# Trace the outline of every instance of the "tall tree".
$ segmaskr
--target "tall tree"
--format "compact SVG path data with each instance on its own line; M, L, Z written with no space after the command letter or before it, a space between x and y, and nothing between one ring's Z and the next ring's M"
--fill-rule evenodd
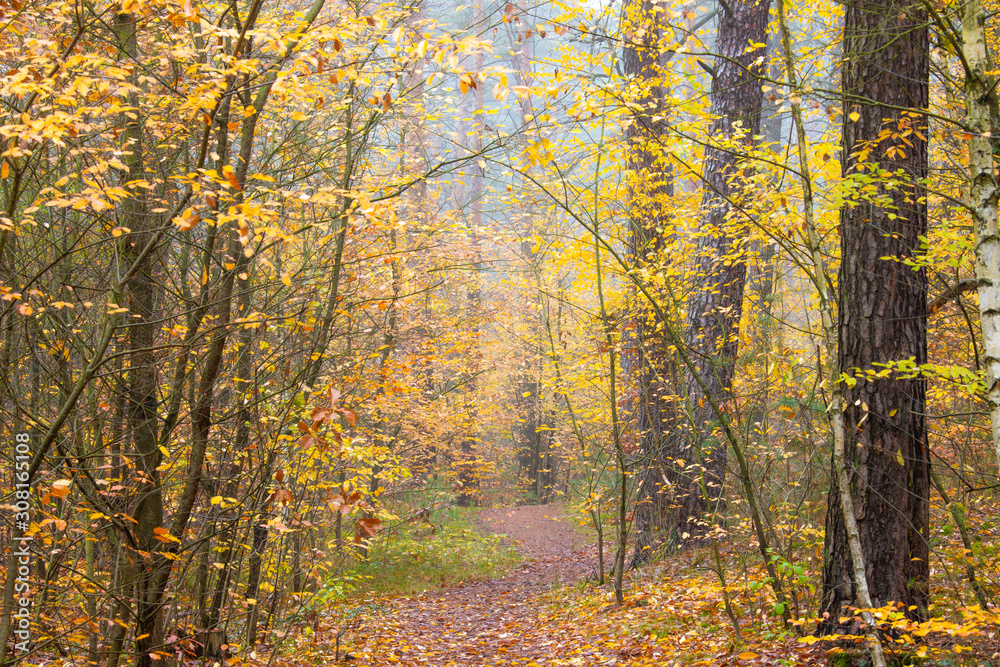
M708 532L704 514L716 506L722 495L728 447L724 439L715 435L716 424L706 395L719 405L728 402L735 370L747 264L739 257L742 234L734 219L742 218L742 211L731 215L733 204L745 198L740 154L756 146L763 99L760 78L766 65L764 58L770 0L743 0L722 3L714 67L703 65L712 74L711 111L714 120L707 135L714 140L705 150L701 228L693 294L688 297L685 343L695 361L696 371L685 373L686 424L679 424L666 442L666 474L673 490L673 516L665 527L669 532L668 539L677 545ZM694 374L698 373L708 389L703 391Z
M962 47L966 72L966 122L970 132L970 182L969 203L973 218L975 235L976 279L984 353L983 360L986 372L987 399L990 409L993 445L1000 464L1000 226L998 222L998 199L1000 195L994 169L994 159L997 141L993 134L997 106L996 85L991 72L986 29L987 14L982 0L969 0L963 4L962 25ZM949 31L945 28L941 33L948 35Z
M842 171L845 182L873 183L878 191L848 201L841 210L841 264L839 278L839 356L842 375L875 368L876 364L912 359L918 364L926 362L926 275L901 261L915 258L927 233L927 209L923 188L929 167L924 111L928 105L929 47L926 11L910 0L854 0L846 6L842 76L844 98ZM925 419L925 380L891 377L844 383L845 456L872 602L878 606L893 602L924 609L928 601L929 456ZM828 495L822 609L835 624L845 605L858 603L839 492L833 486Z
M629 195L630 229L630 263L637 270L655 270L661 261L660 255L665 243L664 200L673 195L673 181L669 161L664 157L660 139L667 131L666 96L662 85L660 68L663 60L659 46L663 36L662 14L651 0L632 0L626 7L623 26L626 42L623 55L624 72L635 88L633 93L637 101L632 123L627 130L631 184ZM636 538L635 565L647 560L657 530L669 512L669 501L663 487L666 428L670 407L667 377L672 375L668 345L659 330L661 324L652 304L638 303L634 325L625 331L626 351L621 361L631 380L631 430L636 434L642 458L638 479L635 531Z

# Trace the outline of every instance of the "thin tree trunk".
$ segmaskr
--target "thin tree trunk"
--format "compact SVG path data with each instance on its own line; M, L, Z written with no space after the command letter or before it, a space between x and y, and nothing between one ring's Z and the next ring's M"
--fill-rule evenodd
M246 636L246 647L252 651L256 642L257 626L261 601L258 599L262 558L268 540L268 529L267 524L262 522L254 525L253 530L253 536L247 580L246 598L250 606L248 614Z
M990 409L993 445L1000 465L1000 230L997 207L1000 196L994 169L994 128L991 110L997 104L995 84L987 73L992 69L989 60L985 25L987 17L982 0L964 0L962 19L963 52L966 70L965 87L966 125L971 134L969 141L969 164L970 178L969 207L972 214L975 237L976 274L983 343L982 357L986 376L986 396Z
M153 271L159 254L155 250L140 259L139 255L151 238L156 218L148 214L144 190L130 185L134 192L119 206L120 224L132 232L122 237L121 252L136 269L124 287L130 318L128 324L129 369L127 421L132 438L136 476L136 504L133 510L134 534L138 549L133 567L136 599L135 660L136 667L151 667L154 661L151 655L163 646L163 633L160 601L155 585L162 562L154 530L163 525L163 503L159 467L162 457L158 447L157 382L158 356L154 348L157 327L154 314L158 287ZM145 182L143 131L137 93L130 94L130 112L122 114L121 144L127 172L122 175L123 183ZM138 21L133 14L120 11L115 13L114 26L119 60L131 67L138 62Z

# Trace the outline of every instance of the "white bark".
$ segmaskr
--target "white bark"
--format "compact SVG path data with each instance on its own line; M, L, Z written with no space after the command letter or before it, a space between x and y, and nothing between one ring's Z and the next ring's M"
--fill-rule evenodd
M983 362L986 374L987 399L990 407L993 443L1000 465L1000 233L997 213L998 191L995 175L991 135L990 97L995 95L987 74L989 68L985 32L986 15L982 0L968 0L964 4L962 22L963 48L966 70L965 98L966 102L966 123L971 134L969 142L969 161L970 181L969 204L975 232L976 275L983 342Z

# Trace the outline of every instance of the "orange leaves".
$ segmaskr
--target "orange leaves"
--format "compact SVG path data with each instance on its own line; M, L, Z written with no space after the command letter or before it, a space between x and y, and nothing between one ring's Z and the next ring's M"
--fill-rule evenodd
M303 447L315 447L321 452L327 451L330 447L330 443L326 438L331 437L339 446L343 444L343 438L340 432L332 422L336 419L342 417L349 427L354 427L358 420L357 413L353 410L341 407L336 404L342 394L330 385L328 389L329 402L328 406L316 406L312 411L310 417L311 423L301 419L297 425L298 430L303 434L300 441ZM327 426L324 434L320 434L324 426Z
M166 543L175 542L180 544L180 540L163 527L156 527L154 530L154 539Z
M267 502L269 503L273 502L287 505L292 503L294 501L294 497L290 491L282 488L274 491L268 498Z
M368 98L369 103L375 106L380 106L384 112L388 111L392 102L392 95L387 91L381 96L373 95Z
M201 221L201 216L192 208L188 208L184 213L174 219L173 224L177 227L179 231L186 232L192 230Z
M53 482L49 490L49 494L58 498L66 497L69 493L70 490L71 480L67 479L61 479Z
M469 73L465 73L459 76L459 83L461 92L464 94L468 93L470 89L478 89L478 84L473 76Z
M236 177L233 168L226 164L223 168L223 175L228 182L235 190L240 191L243 189Z

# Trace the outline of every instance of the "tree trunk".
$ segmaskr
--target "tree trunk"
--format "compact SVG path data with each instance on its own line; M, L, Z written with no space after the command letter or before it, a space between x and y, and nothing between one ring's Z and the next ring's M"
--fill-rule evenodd
M671 165L661 149L660 138L666 134L665 97L657 69L660 63L659 46L664 31L651 0L632 0L622 24L627 39L623 56L625 76L640 85L637 113L626 133L629 144L630 193L629 261L637 269L655 271L664 262L660 254L667 242L665 216L661 200L673 196L673 178ZM635 321L624 333L623 369L630 377L630 391L627 399L631 433L635 434L641 458L637 478L634 566L648 560L656 531L666 523L669 512L669 498L664 487L664 446L670 409L668 378L676 374L667 345L658 329L661 325L652 304L636 303Z
M907 182L891 188L881 178L872 200L848 202L841 211L841 264L839 280L839 370L844 373L877 368L873 364L913 359L916 364L926 363L926 274L897 260L915 257L927 232L927 211L921 182L927 175L926 121L921 112L927 107L929 62L927 14L907 0L855 0L846 6L843 75L844 113L842 170L845 180L879 171L904 174ZM872 603L879 606L894 602L923 611L928 602L929 456L925 420L925 380L889 378L844 383L845 462ZM821 612L829 613L830 624L836 624L846 605L859 604L839 491L831 486L828 499ZM879 140L884 130L894 134ZM899 135L908 131L906 144Z
M962 22L963 52L967 66L965 95L966 103L966 124L971 134L969 141L970 203L975 233L976 274L983 341L983 362L986 372L987 401L990 407L993 445L1000 464L1000 229L997 207L999 194L994 168L994 146L992 109L997 108L996 88L987 72L992 69L988 55L985 25L987 16L981 0L967 0L964 4Z
M738 153L732 150L732 141L752 149L760 126L763 97L759 77L762 73L770 0L740 0L723 6L716 45L717 52L712 81L712 114L715 118L708 136L722 138L706 148L703 180L702 221L695 277L696 289L688 299L685 344L692 353L697 372L706 382L707 392L718 405L728 401L735 369L747 263L737 253L743 232L728 219L732 205L750 193L743 193ZM667 477L675 487L670 539L677 545L704 535L708 530L705 512L717 510L722 497L727 457L726 441L715 433L717 425L700 385L688 372L684 382L689 422L667 444ZM736 213L736 221L745 214ZM759 46L748 50L748 44Z
M135 574L136 617L135 663L137 667L150 667L153 662L152 653L162 648L163 636L161 606L156 584L162 563L154 530L163 525L163 498L158 468L162 457L158 447L157 370L160 360L155 345L157 326L155 315L157 282L153 274L158 254L154 251L142 256L143 249L152 239L156 219L148 214L144 190L131 185L133 192L118 209L120 225L131 230L121 244L122 254L136 270L124 286L126 302L131 319L128 328L128 395L127 422L132 438L136 476L135 506L133 510L135 540L139 549L132 569ZM121 116L123 161L127 168L121 179L124 184L145 181L143 133L137 93L132 93L130 101L131 111ZM113 21L119 60L130 67L138 60L137 19L132 13L117 12Z
M471 190L469 194L469 203L472 209L469 223L469 233L474 271L470 278L467 299L469 311L470 337L475 343L468 355L469 361L467 373L470 379L465 384L463 395L468 431L463 434L460 445L460 457L459 480L462 490L457 501L459 506L467 507L480 504L481 498L476 470L476 451L479 440L479 417L477 401L480 348L479 343L480 334L479 317L483 306L482 293L482 255L479 236L482 232L483 219L483 169L478 163L479 159L471 156L482 152L483 116L484 102L483 85L477 85L469 94L473 107L471 115L472 130L463 141L470 160L466 168L471 170ZM483 71L485 57L482 50L477 50L473 57L473 72ZM479 25L482 20L482 5L474 3L472 9L473 25Z
M266 522L254 524L253 529L252 547L250 556L246 592L246 597L249 607L248 617L246 625L246 637L245 644L248 650L253 651L256 643L260 602L258 598L262 558L267 544L268 534L268 527Z

